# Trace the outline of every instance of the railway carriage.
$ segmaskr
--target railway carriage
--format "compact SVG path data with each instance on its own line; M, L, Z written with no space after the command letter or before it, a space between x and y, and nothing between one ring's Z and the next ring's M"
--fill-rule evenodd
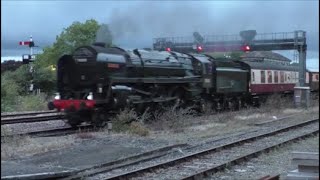
M306 83L309 87L310 86L312 92L318 92L319 90L319 72L315 71L307 70L306 75Z
M246 63L250 65L251 69L251 81L250 90L253 95L258 94L263 94L284 93L292 93L295 87L298 82L298 67L293 65L283 65L275 63L265 62L254 62L246 61Z

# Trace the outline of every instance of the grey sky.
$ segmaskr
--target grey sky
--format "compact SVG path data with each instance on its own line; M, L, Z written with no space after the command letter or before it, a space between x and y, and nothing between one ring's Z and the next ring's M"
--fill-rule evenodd
M101 23L109 24L114 37L114 41L118 45L132 48L139 47L151 47L152 43L152 38L164 36L191 36L193 31L198 31L202 34L238 34L240 30L255 29L258 33L279 32L290 32L296 30L303 30L307 31L308 45L308 58L319 58L319 1L217 1L167 1L163 2L145 1L43 1L2 1L1 10L1 56L19 56L23 53L28 52L26 47L18 46L18 41L25 40L32 34L36 43L41 47L51 44L64 28L69 26L75 21L83 22L88 19L92 18Z

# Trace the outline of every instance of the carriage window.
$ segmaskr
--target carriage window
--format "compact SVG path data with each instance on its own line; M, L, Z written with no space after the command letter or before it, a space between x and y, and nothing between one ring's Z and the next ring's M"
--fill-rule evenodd
M265 83L265 77L266 79L265 75L265 71L261 71L261 83Z
M281 83L284 83L284 72L281 71L280 74L280 79Z
M252 73L252 80L254 83L255 79L255 75L253 71Z
M272 72L271 71L267 71L268 75L268 83L272 83Z
M274 82L277 83L278 83L278 71L274 71Z

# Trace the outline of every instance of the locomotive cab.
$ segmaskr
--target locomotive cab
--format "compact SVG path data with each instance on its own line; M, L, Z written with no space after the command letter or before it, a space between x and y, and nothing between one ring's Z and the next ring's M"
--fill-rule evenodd
M191 55L193 58L193 63L195 71L201 75L202 79L202 87L206 89L207 93L213 86L213 82L212 69L213 65L211 61L210 60L209 61L210 57L204 55L198 54L191 54Z

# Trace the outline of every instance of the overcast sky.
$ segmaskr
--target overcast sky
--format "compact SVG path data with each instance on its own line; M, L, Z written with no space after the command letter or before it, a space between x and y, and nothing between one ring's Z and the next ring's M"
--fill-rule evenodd
M72 1L25 1L1 0L1 56L20 56L24 53L29 52L27 47L19 46L18 42L24 40L28 40L30 35L33 35L34 42L41 47L51 45L62 30L70 25L75 21L83 22L91 18L96 20L100 23L104 23L109 24L111 30L116 44L123 47L130 48L152 47L152 38L166 36L191 36L193 31L197 31L204 35L237 34L242 30L255 29L258 33L281 32L291 32L295 30L303 30L307 32L307 38L308 50L307 55L308 59L319 59L319 1L313 1L307 0L299 1L295 0L291 1L225 1L202 1L198 2L186 1L167 1L163 2L145 1Z

